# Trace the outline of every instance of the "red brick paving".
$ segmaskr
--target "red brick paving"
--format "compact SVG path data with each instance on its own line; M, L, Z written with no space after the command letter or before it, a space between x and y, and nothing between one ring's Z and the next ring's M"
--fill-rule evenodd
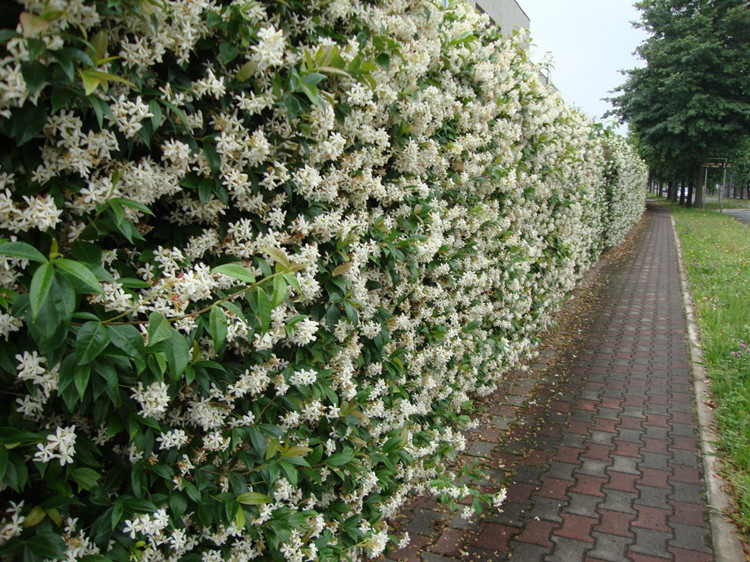
M490 508L479 518L468 523L423 499L415 500L402 510L402 528L410 530L411 546L389 554L388 561L447 562L453 560L608 560L706 562L714 559L706 504L699 502L704 489L699 443L691 395L684 392L691 379L676 253L669 214L657 207L648 211L649 223L627 261L602 268L599 280L607 293L585 313L579 338L560 352L544 351L530 372L507 373L496 392L485 400L492 417L505 419L503 432L486 420L466 436L471 450L488 468L503 469L508 496L500 511ZM472 441L481 438L486 444L472 447ZM535 382L539 392L529 392Z

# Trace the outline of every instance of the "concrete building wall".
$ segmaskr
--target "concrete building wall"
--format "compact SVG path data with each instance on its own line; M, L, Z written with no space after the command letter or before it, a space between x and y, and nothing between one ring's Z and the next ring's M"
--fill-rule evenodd
M490 16L495 24L499 26L503 35L509 35L514 29L519 28L529 29L530 25L530 20L516 0L469 0L469 4Z

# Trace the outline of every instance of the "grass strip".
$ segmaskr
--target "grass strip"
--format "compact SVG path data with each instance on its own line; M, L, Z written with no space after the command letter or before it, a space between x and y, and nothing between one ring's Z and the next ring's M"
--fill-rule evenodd
M681 241L690 289L694 301L707 370L711 383L711 389L719 431L719 448L725 476L730 483L738 511L733 515L746 542L750 541L750 226L739 223L726 215L708 210L688 209L672 206L678 233Z

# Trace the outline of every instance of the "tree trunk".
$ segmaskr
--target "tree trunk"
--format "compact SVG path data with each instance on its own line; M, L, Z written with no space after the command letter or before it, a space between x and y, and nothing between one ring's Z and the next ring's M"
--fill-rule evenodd
M686 208L692 208L693 205L692 200L694 192L694 184L690 183L687 188L686 203Z
M679 205L681 206L685 204L685 196L684 181L680 180L679 184L678 182L679 188Z
M704 177L702 166L698 166L697 171L696 183L695 196L694 206L702 208L703 204L703 193L704 187L703 183Z

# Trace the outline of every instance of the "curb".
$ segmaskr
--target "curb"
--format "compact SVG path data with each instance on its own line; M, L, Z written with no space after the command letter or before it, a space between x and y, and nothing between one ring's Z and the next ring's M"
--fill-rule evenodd
M723 490L725 480L718 476L718 463L716 449L717 436L714 431L715 419L712 408L708 405L709 395L709 387L702 350L699 339L693 304L685 271L680 241L677 233L674 216L670 216L676 246L684 309L685 312L696 399L708 500L714 554L716 562L741 562L747 559L743 550L735 525L724 516L733 507L729 497Z

